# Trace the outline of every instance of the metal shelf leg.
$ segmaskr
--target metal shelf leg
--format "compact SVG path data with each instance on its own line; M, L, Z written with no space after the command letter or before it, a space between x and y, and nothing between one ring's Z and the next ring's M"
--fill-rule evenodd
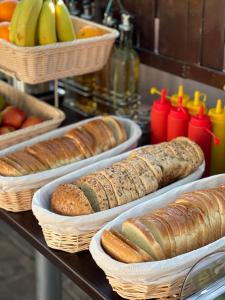
M37 281L36 287L37 295L36 299L39 300L62 300L62 275L60 271L48 260L41 254L37 251L35 256L36 262L36 283Z

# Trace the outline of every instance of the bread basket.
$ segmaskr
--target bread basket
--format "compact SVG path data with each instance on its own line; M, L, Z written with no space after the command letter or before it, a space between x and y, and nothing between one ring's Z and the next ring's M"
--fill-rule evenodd
M69 42L57 43L45 46L25 47L19 47L0 38L0 69L7 74L16 78L17 79L29 84L36 84L48 81L71 76L80 75L97 71L103 68L107 61L112 47L116 38L118 37L118 31L100 25L77 17L71 17L76 32L85 25L89 25L100 28L106 33L102 35L90 38L76 40Z
M31 208L31 203L34 192L47 183L59 177L89 165L106 158L114 156L129 150L135 148L141 135L141 131L138 125L132 121L124 118L114 117L123 124L126 130L128 138L125 142L119 145L114 148L89 158L53 169L29 175L16 177L8 177L0 176L0 207L10 211L16 212L30 210ZM14 146L1 151L0 152L0 156L10 153L31 145L37 142L60 136L69 130L88 122L91 120L101 118L96 116L95 118L89 119L64 127L55 130Z
M225 174L210 177L186 184L169 191L166 193L142 204L124 213L101 229L93 238L90 245L90 251L94 259L98 265L105 273L113 289L121 296L126 299L163 299L168 297L170 299L178 299L181 291L181 287L184 281L186 276L193 265L205 256L219 250L225 249L225 237L222 238L208 245L193 251L166 260L133 264L126 264L116 261L106 254L101 246L100 239L103 230L113 228L120 229L122 222L131 217L135 217L151 211L165 206L174 201L177 196L184 192L188 192L199 189L212 188L225 182Z
M58 127L65 118L65 114L60 110L54 107L39 100L34 97L21 92L16 89L8 84L0 80L0 95L4 96L9 104L14 105L24 110L27 115L32 115L37 116L45 120L41 123L36 125L5 134L0 136L0 150L6 148L24 141L54 129Z
M193 173L186 177L178 181L158 190L151 194L129 203L103 211L95 213L95 214L72 217L62 216L49 211L49 199L52 192L59 184L72 182L74 180L82 176L98 170L112 165L112 164L128 157L130 153L129 152L96 163L81 170L76 171L60 178L50 183L39 190L34 196L32 203L32 210L42 228L45 239L49 247L60 250L72 253L88 249L90 241L95 232L105 225L108 222L112 220L120 214L137 205L144 202L148 199L153 199L158 195L165 193L174 187L193 181L201 177L201 176L204 171L204 163Z

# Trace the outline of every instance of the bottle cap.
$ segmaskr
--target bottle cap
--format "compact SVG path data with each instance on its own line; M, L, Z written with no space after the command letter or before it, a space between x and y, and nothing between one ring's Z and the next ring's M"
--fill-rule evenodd
M167 97L167 91L166 89L162 89L160 95L161 95L160 99L155 100L153 104L153 107L158 110L165 111L169 111L171 108L171 104ZM151 91L152 93L152 90Z
M203 110L206 111L206 107L205 103L206 99L206 94L200 93L199 91L195 91L194 95L194 99L189 101L187 104L187 108L188 108L190 114L193 115L197 115L202 104L203 106ZM205 96L204 97L203 100L200 99L201 95Z
M191 125L197 127L202 127L211 128L211 121L209 117L204 113L204 107L202 104L199 109L199 114L191 117L190 124Z
M210 109L208 113L209 117L210 117L212 122L223 122L221 123L225 122L225 112L222 106L222 101L223 100L219 99L217 101L216 107Z
M119 29L125 31L131 31L133 27L132 23L131 22L131 15L129 13L125 12L123 14L122 12L121 19L121 24L119 25Z
M172 107L170 112L170 116L176 119L184 120L188 120L189 118L189 114L187 109L183 107L183 100L182 96L179 96L178 99L178 106L176 107Z
M189 100L190 102L190 98L188 94L184 94L184 89L183 85L179 85L178 89L178 93L177 94L173 94L171 97L171 101L173 106L177 106L178 104L178 98L181 97L182 97L183 101L183 107L187 107L186 106L188 102Z

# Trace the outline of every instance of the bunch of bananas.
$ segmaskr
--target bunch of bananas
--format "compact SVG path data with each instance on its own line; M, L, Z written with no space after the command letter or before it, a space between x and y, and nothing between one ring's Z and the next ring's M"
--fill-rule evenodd
M58 42L65 42L74 40L76 38L73 25L70 16L69 12L63 1L64 0L21 0L18 4L14 12L10 27L10 41L18 46L31 47L37 45L43 45L52 44Z

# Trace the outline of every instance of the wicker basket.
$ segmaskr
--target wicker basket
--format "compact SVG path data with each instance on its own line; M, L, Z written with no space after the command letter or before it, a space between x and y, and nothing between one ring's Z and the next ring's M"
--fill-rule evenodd
M33 126L22 129L17 130L0 136L0 150L16 144L29 139L33 137L49 131L58 127L65 118L65 114L60 110L41 101L29 95L20 92L11 86L0 80L0 94L5 96L9 104L14 105L24 110L27 115L32 115L40 117L45 120L41 123Z
M181 193L201 189L212 188L225 182L225 174L208 177L176 188L154 199L156 201L147 201L132 209L122 214L99 231L97 233L92 240L90 246L90 251L97 264L105 273L113 290L117 292L121 296L126 299L136 300L145 299L179 299L183 283L192 267L203 258L211 254L225 249L225 237L222 238L208 245L190 252L166 260L142 263L138 264L126 264L118 262L106 254L101 245L101 236L103 231L107 229L114 228L121 229L121 224L129 218L135 217L165 206L174 201ZM210 280L212 275L206 273L205 275ZM200 280L207 279L202 277Z
M124 118L116 117L125 127L129 138L123 143L112 149L110 149L95 156L56 168L33 174L15 177L8 177L0 176L0 208L3 208L8 211L17 212L31 210L32 199L35 191L55 179L78 169L81 169L86 166L94 163L105 158L111 157L136 147L141 134L139 126L132 121ZM63 134L71 129L81 126L85 123L91 120L87 119L68 126L63 127L36 137L22 143L15 145L4 150L0 151L0 156L6 155L12 152L17 151L38 142L61 136ZM97 119L100 117L95 117L93 119Z
M93 26L102 28L105 33L101 36L92 38L81 39L70 42L58 43L46 46L26 47L19 47L13 44L3 40L0 40L0 69L5 73L29 84L35 84L57 79L94 72L103 68L107 61L114 42L118 35L117 31L76 17L72 17L73 24L76 32L82 27L89 24Z

